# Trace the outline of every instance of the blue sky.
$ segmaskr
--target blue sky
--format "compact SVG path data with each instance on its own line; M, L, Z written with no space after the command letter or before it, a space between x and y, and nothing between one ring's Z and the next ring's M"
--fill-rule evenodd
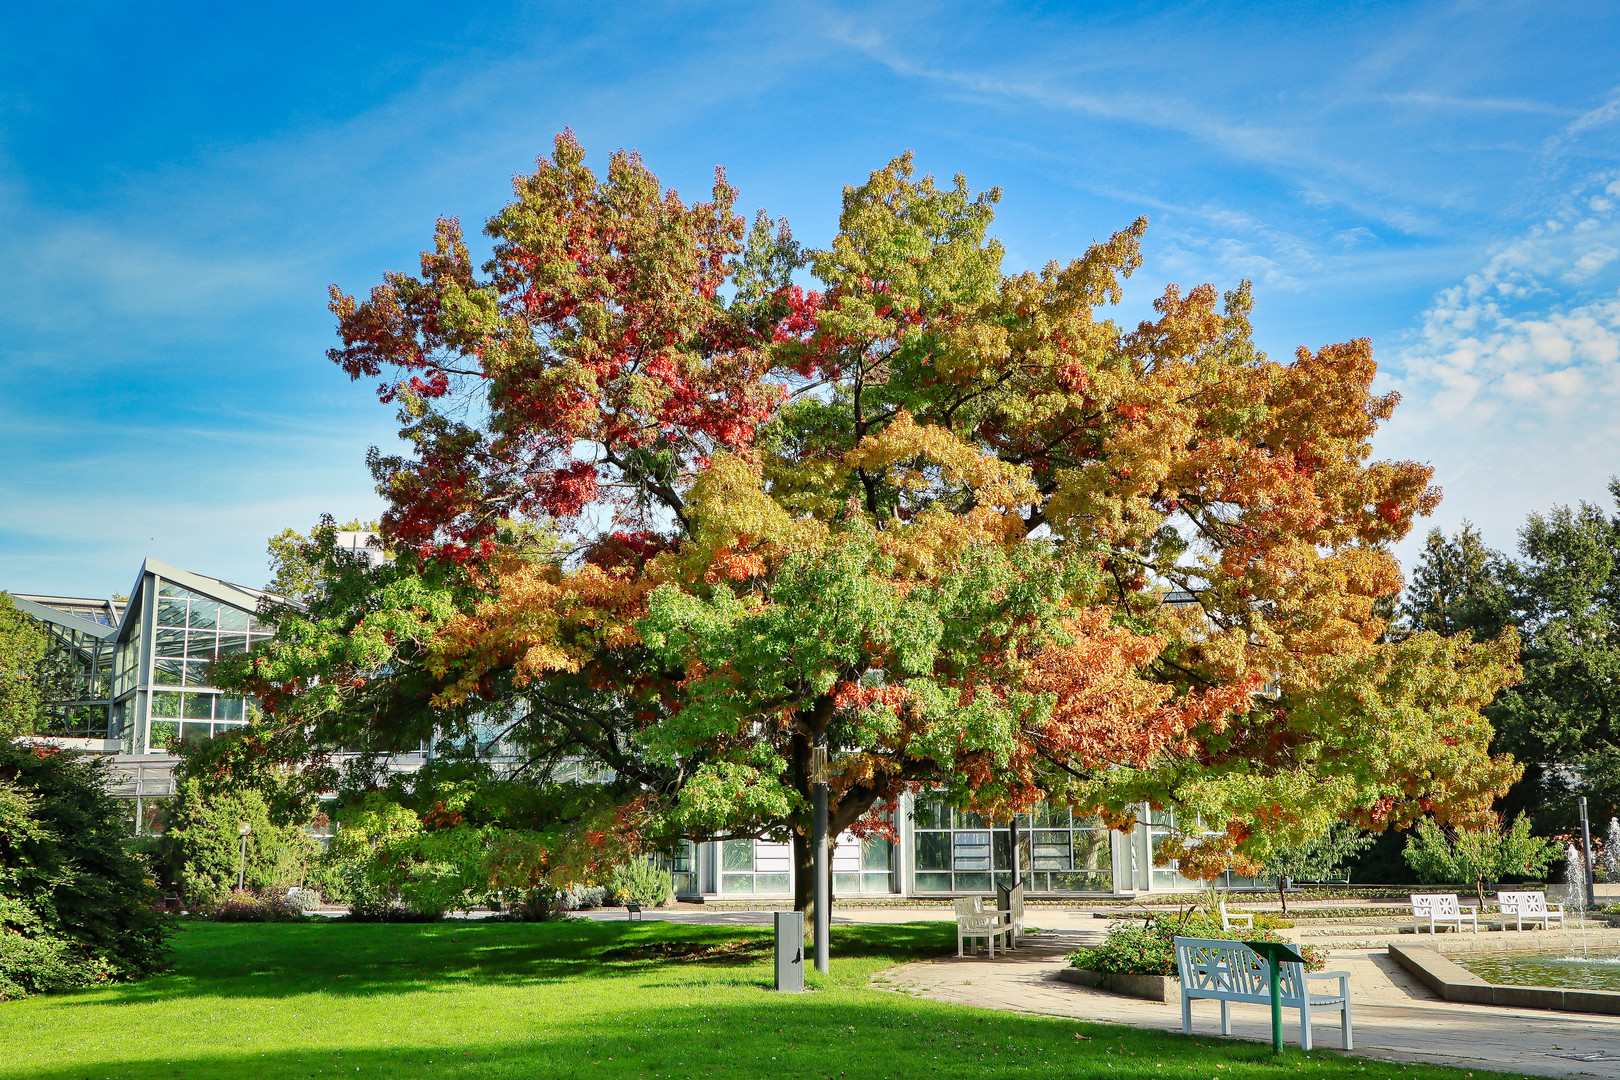
M723 164L746 206L788 216L801 240L823 244L833 231L841 188L909 147L923 169L1005 189L997 224L1012 270L1069 258L1144 212L1153 222L1120 318L1135 321L1165 283L1256 281L1256 335L1271 354L1367 335L1403 404L1377 443L1381 455L1431 461L1447 496L1435 524L1474 520L1496 546L1510 546L1525 512L1603 493L1620 460L1620 16L1616 4L786 4L549 5L388 3L384 5L34 5L12 11L0 31L0 386L0 588L95 595L126 589L144 555L254 585L265 579L264 537L286 526L377 512L364 450L392 439L391 415L324 358L333 336L326 286L364 291L388 269L412 269L438 215L458 215L475 231L561 127L573 127L597 164L615 147L636 147L667 185L695 196Z

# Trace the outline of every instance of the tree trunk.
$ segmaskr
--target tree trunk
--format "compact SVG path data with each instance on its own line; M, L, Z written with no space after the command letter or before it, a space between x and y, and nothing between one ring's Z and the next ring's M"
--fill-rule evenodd
M810 822L794 819L791 840L793 871L794 910L804 913L806 933L810 933L814 923L815 882L814 877L814 854Z
M1278 882L1279 895L1282 912L1285 916L1287 912L1286 899L1286 888L1287 878L1279 875Z

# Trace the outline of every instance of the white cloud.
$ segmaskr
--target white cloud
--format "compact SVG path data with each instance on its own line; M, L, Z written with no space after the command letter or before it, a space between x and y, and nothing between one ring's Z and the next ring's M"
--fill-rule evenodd
M1384 365L1386 385L1402 392L1404 401L1379 439L1382 453L1431 461L1448 496L1437 523L1450 530L1464 517L1479 523L1496 546L1509 547L1526 513L1558 503L1603 498L1606 478L1620 472L1620 246L1620 215L1592 195L1620 185L1609 172L1576 185L1541 221L1495 251L1478 271L1439 293L1407 343Z

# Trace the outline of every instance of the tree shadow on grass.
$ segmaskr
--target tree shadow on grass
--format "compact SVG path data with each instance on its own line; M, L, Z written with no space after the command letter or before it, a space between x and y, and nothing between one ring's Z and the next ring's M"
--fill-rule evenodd
M317 992L344 997L462 989L472 986L552 983L565 980L642 978L659 969L724 968L738 985L770 985L771 930L663 922L611 923L569 920L553 923L360 924L356 923L242 924L191 923L177 937L174 971L141 982L69 995L89 1001L148 1002L195 996L278 998ZM885 958L897 964L947 951L951 940L939 923L835 927L832 940L835 958L864 959Z

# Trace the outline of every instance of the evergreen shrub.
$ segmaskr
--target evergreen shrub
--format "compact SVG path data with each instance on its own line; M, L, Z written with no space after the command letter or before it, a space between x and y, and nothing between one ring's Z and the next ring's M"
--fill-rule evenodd
M669 870L655 866L649 860L638 859L614 868L609 876L608 887L616 903L634 902L642 906L663 906L674 898Z
M145 861L131 850L121 805L107 793L105 762L81 755L0 740L0 1001L46 991L142 977L166 967L172 921L155 910L156 887Z

